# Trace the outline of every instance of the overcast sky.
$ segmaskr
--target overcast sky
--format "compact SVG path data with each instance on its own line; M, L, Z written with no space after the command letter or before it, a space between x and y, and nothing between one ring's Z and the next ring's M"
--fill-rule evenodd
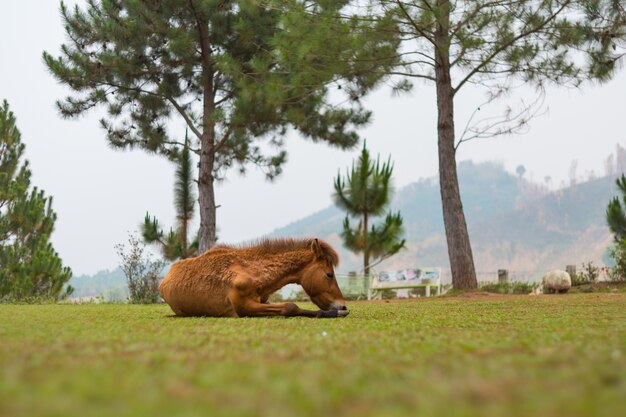
M59 46L65 39L58 10L59 2L54 0L0 0L0 100L7 99L16 116L33 174L32 182L54 197L53 205L58 217L52 243L75 274L91 273L118 265L114 245L125 241L127 232L136 230L147 209L169 227L174 218L172 203L173 165L162 158L139 151L123 152L110 149L99 126L97 112L76 120L61 120L53 102L68 93L47 72L40 55L45 50L58 56ZM614 149L616 143L626 143L626 73L622 72L612 81L604 85L587 85L580 90L551 88L547 93L547 113L531 122L530 131L524 135L470 142L460 147L458 160L501 161L512 173L520 163L527 168L527 176L541 182L546 175L552 176L554 186L567 179L572 160L578 160L578 172L582 177L592 170L598 175L604 174L603 161ZM219 235L222 241L234 243L259 236L306 216L331 204L332 181L338 170L348 166L359 150L341 151L306 141L292 134L287 141L288 160L282 176L273 183L266 182L261 174L252 167L245 178L234 172L216 190ZM395 164L394 176L397 188L437 173L435 89L419 83L411 95L393 98L388 88L382 88L367 99L367 107L374 111L373 123L361 132L372 152L391 156ZM484 101L484 92L468 89L459 96L456 104L457 130L461 130L474 108Z

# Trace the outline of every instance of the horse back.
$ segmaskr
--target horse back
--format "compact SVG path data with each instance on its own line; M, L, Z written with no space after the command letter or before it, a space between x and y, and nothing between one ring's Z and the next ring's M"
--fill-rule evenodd
M229 316L233 314L228 297L228 292L232 278L231 267L235 258L231 252L223 248L215 248L197 257L176 261L171 267L159 286L159 290L163 298L177 315L186 316Z

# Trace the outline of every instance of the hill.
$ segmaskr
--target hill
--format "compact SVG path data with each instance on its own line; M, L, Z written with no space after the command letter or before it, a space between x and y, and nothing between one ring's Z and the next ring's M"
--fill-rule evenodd
M536 279L548 270L589 261L602 265L611 237L605 222L604 214L607 203L616 192L613 177L604 177L552 192L544 187L508 173L501 164L464 161L458 167L460 185L477 271L481 281L495 280L498 269L509 269L511 279L518 280ZM406 228L407 249L377 267L377 271L422 266L440 266L448 271L449 265L443 223L438 180L434 178L428 178L398 189L392 203L392 210L401 210ZM343 248L339 234L345 214L333 206L329 207L274 231L268 236L275 237L287 236L298 237L317 236L331 242L340 251L341 261L338 272L344 274L361 268L361 258ZM125 279L120 269L102 271L92 276L84 275L72 278L70 284L77 289L73 297L92 297L100 295L107 300L122 300L128 296ZM449 273L445 273L444 282L449 280Z
M514 279L525 279L539 275L548 270L589 261L600 263L611 238L604 219L606 204L615 193L613 177L604 177L552 192L544 187L508 173L501 164L464 161L458 167L460 187L479 279L487 280L495 277L498 269L509 269ZM406 229L407 249L377 267L378 270L407 268L413 266L440 266L449 269L438 182L435 178L421 180L398 190L391 206L394 211L399 210L403 214ZM339 235L344 214L336 207L329 207L301 220L274 231L270 236L317 236L326 239L339 249L342 261L338 272L361 269L361 258L343 249Z
M105 301L122 301L128 299L128 289L125 276L123 272L119 267L113 270L102 270L93 275L83 275L72 277L69 284L75 288L71 298L88 299L102 296Z

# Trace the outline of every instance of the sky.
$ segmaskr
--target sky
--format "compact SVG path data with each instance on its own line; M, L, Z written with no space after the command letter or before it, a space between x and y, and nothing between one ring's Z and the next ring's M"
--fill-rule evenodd
M119 151L110 148L98 123L98 110L78 119L61 119L54 102L70 93L47 72L41 57L43 50L57 55L65 37L56 0L0 0L0 100L7 99L17 119L32 173L32 183L53 197L53 207L58 217L52 241L63 260L77 275L115 268L119 262L114 246L127 240L127 234L136 231L147 210L169 228L174 219L173 194L174 166L163 158L140 151ZM549 88L545 97L546 112L531 122L526 134L472 141L461 145L457 160L499 161L512 173L520 163L526 167L526 177L542 183L545 176L552 177L552 188L568 181L572 161L577 161L578 175L583 178L591 173L604 175L603 162L617 144L626 145L626 71L622 71L611 81L602 85L587 84L579 89ZM222 242L235 243L256 238L331 205L333 179L340 169L344 173L360 149L344 151L309 142L295 134L289 134L286 145L289 156L281 177L269 184L258 169L250 167L245 178L234 171L216 189L218 233ZM411 94L395 98L388 87L382 87L366 98L365 104L374 114L372 123L359 131L372 153L393 157L395 188L437 175L436 118L435 90L432 86L417 83ZM484 91L468 88L457 96L455 111L457 131L461 131L474 109L486 100ZM533 91L522 86L517 94L500 105L515 105L520 98L532 99ZM66 2L83 4L82 0Z

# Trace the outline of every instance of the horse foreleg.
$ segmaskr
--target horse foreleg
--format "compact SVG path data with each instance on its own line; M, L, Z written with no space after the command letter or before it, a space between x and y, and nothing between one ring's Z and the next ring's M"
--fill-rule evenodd
M282 303L285 307L283 316L292 317L298 316L316 318L332 318L343 317L348 314L347 310L343 311L334 310L319 310L315 311L302 309L293 303Z
M265 303L258 295L252 281L244 275L242 275L233 280L233 285L228 295L230 302L238 316L243 317L276 316L294 317L299 316L317 318L334 318L344 316L348 314L348 310L342 311L333 310L325 311L321 310L315 311L302 309L292 302L271 304Z
M298 316L316 318L334 318L346 315L336 310L325 311L321 310L316 311L301 309L295 304L289 302L285 303L265 304L255 300L236 296L231 298L231 302L238 316L243 317L279 316L290 317L296 317Z

